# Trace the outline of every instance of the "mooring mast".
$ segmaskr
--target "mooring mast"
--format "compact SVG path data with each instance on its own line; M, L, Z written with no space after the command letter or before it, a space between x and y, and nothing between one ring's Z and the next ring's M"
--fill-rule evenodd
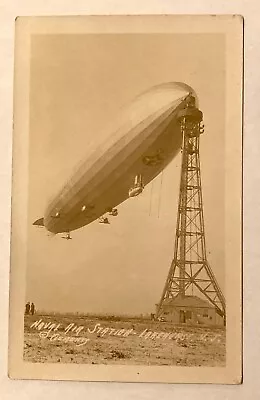
M212 305L215 307L217 313L225 319L225 298L207 261L202 196L201 179L199 146L200 142L200 134L204 132L204 126L202 125L203 113L196 107L194 98L191 94L187 100L186 107L180 111L178 117L183 137L181 177L175 241L174 255L164 289L159 303L157 306L156 316L159 317L164 314L164 304L176 298L181 299L198 293Z

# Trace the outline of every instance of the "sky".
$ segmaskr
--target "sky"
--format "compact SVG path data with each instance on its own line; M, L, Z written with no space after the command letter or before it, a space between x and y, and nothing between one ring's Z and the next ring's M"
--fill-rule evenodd
M205 132L201 137L201 158L206 244L208 260L221 288L225 292L224 213L225 151L225 36L220 34L75 34L65 35L36 35L32 37L30 76L30 132L27 271L26 280L26 301L34 301L38 310L69 312L136 314L155 312L155 304L159 301L168 272L173 254L179 187L181 154L177 156L159 177L147 186L141 196L127 201L118 207L119 215L107 226L95 222L72 233L72 241L62 240L59 236L51 237L46 230L31 225L35 220L43 216L48 203L66 182L81 160L85 158L95 146L96 141L102 143L112 133L111 128L120 113L120 109L131 102L133 98L155 85L167 82L183 82L191 86L197 93L200 107L204 115Z

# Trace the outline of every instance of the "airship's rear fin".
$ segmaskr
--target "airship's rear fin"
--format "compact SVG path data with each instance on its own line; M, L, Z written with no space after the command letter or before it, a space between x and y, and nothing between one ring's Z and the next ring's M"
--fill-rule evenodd
M39 218L41 219L37 219L33 224L34 225L40 226L44 226L44 218Z

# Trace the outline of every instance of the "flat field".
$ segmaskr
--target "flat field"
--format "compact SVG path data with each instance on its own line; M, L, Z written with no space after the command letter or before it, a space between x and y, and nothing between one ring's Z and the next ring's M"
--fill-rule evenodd
M25 316L24 323L24 360L39 363L58 363L99 364L144 365L215 366L225 366L226 350L225 341L225 327L214 327L179 325L166 322L162 322L140 319L112 318L60 315L43 315Z

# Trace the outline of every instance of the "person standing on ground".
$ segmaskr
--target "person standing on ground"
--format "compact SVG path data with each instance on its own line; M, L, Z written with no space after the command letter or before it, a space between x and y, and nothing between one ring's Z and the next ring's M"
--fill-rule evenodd
M31 313L31 315L34 315L35 313L35 306L33 302L32 301L30 309Z
M30 312L30 302L27 302L25 308L25 315L28 315Z

